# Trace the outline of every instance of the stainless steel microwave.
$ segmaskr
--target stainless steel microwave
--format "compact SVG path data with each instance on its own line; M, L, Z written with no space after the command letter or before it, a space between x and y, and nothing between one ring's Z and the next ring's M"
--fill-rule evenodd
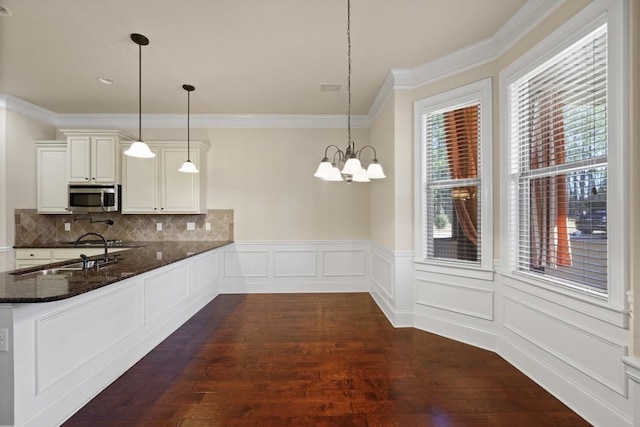
M121 186L116 184L98 185L70 184L68 196L68 210L74 213L112 212L116 212L120 210L120 202L121 198L120 194Z

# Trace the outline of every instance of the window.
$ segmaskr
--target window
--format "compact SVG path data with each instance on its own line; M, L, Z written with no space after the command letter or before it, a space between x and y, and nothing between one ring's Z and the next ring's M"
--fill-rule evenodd
M416 204L418 211L416 217L420 222L416 227L420 234L415 237L421 247L417 249L418 261L443 265L452 263L456 266L491 269L492 260L490 227L491 223L489 192L490 186L491 140L491 80L482 81L416 102L417 143L419 183L415 188L420 189Z
M608 143L607 26L603 25L553 57L537 68L509 85L511 162L511 178L512 203L518 203L514 210L511 236L515 236L515 270L555 284L561 284L606 295L608 279L608 228L607 224L608 176Z

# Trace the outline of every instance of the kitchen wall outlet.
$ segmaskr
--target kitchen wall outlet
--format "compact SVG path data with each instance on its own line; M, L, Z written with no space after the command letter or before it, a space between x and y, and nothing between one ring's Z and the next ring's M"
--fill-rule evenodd
M71 229L71 224L69 223L64 223L64 230L66 231L70 231Z
M156 255L156 259L158 260L162 260L162 252L157 252Z
M195 230L195 223L193 222L187 222L187 231L188 229L190 231Z
M0 328L0 352L8 352L8 329L6 328Z
M211 229L211 224L209 223L205 223L205 229L206 231L210 231Z
M156 227L157 231L162 231L163 227L162 223L156 223Z

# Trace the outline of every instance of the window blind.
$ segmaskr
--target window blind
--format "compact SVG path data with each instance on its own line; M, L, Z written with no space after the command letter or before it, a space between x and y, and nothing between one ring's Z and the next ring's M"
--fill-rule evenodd
M443 259L470 262L480 264L481 260L481 154L480 128L481 120L480 102L468 104L423 115L423 138L425 158L424 163L425 190L424 229L425 254L427 259Z
M521 271L541 276L554 282L589 288L599 292L607 292L607 230L606 221L607 199L607 27L603 26L559 54L528 75L511 85L512 142L515 146L513 160L519 210L517 221L517 268Z

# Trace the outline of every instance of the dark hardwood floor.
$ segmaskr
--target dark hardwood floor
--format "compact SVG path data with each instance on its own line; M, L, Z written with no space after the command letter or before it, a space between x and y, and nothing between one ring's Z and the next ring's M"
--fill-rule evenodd
M368 294L279 294L275 295L220 295L66 422L65 426L436 426L586 426L590 425L559 401L494 353L411 328L394 329Z

